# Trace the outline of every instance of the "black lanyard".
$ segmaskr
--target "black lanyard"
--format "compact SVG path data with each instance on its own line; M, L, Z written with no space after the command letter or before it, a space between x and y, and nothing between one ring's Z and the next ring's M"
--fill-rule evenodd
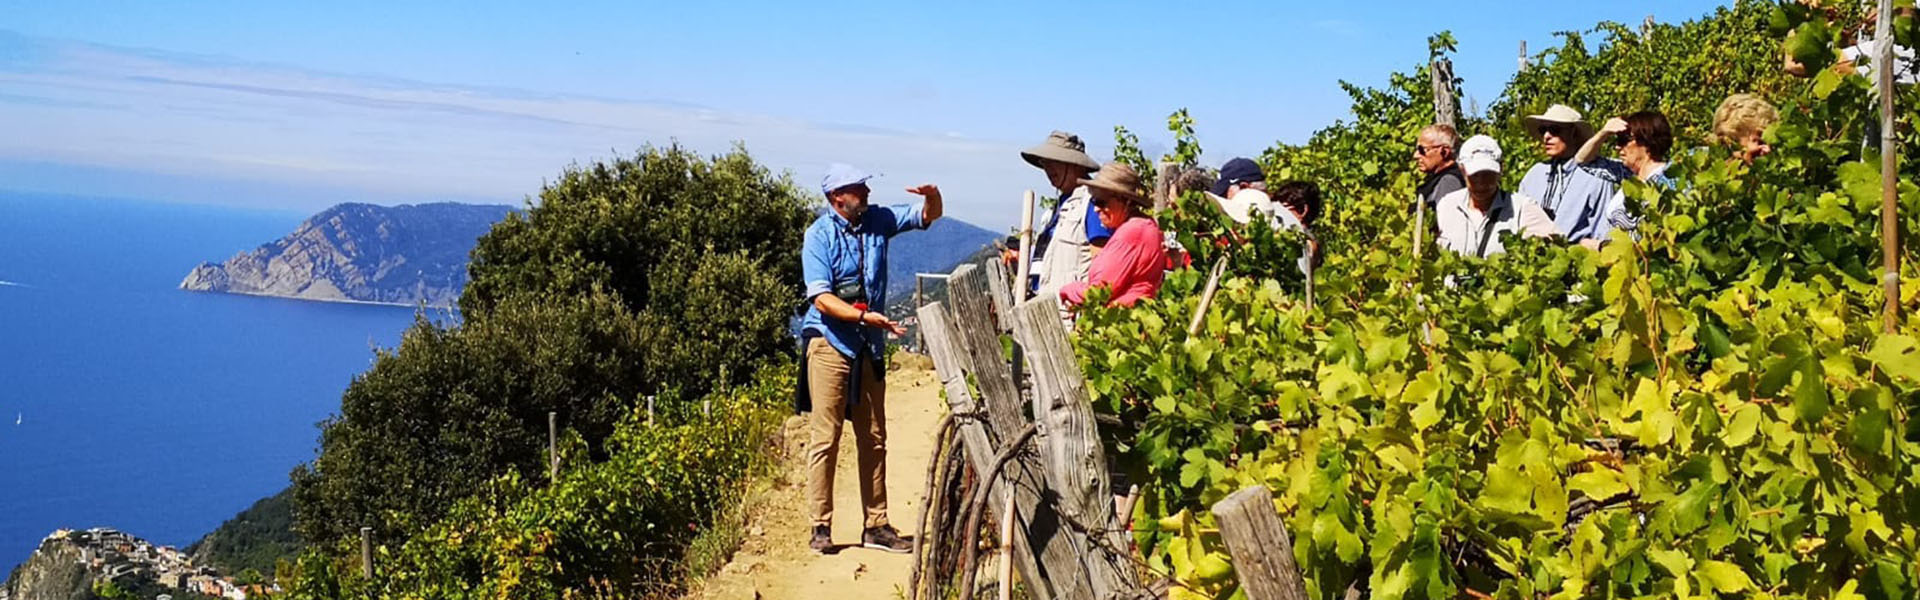
M1571 178L1571 173L1567 173L1564 177L1561 172L1561 165L1566 163L1549 163L1550 171L1548 177L1548 186L1543 199L1543 207L1551 216L1555 216L1566 191L1567 184L1566 180Z
M865 277L865 244L861 237L860 226L849 222L848 226L840 231L855 247L857 255L856 274L864 300L870 301L872 297L872 291L866 289L868 283ZM871 302L868 303L871 308Z

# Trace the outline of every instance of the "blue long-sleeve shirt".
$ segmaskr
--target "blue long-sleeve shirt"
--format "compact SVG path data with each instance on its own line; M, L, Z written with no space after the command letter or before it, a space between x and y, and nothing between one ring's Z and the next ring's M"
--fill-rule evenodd
M1561 160L1535 164L1524 176L1519 186L1520 193L1536 200L1552 218L1559 232L1571 243L1590 238L1603 238L1610 229L1605 213L1609 201L1620 186L1620 182L1631 175L1620 162L1610 159L1598 159L1584 163Z
M814 302L817 295L831 293L855 281L860 281L868 305L874 312L883 312L886 305L888 241L897 234L927 227L920 206L892 206L872 206L865 211L858 224L851 224L836 211L830 210L816 219L806 230L801 255L807 310L800 323L803 334L820 334L840 353L850 358L857 355L863 344L873 357L883 356L885 331L856 323L825 317ZM852 303L856 298L841 298Z

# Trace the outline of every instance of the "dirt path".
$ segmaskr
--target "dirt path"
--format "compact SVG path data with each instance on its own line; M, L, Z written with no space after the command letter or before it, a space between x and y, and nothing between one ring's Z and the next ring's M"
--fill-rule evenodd
M910 574L911 556L858 548L862 524L851 429L844 429L836 479L833 540L844 549L833 555L817 555L808 550L809 518L805 513L804 431L795 420L789 420L786 439L788 460L784 473L772 488L753 501L754 512L743 547L718 574L710 578L689 598L707 600L763 598L769 600L802 599L858 600L903 598ZM917 536L917 526L926 469L934 450L935 428L945 409L931 368L896 366L888 374L888 483L890 520L903 536Z

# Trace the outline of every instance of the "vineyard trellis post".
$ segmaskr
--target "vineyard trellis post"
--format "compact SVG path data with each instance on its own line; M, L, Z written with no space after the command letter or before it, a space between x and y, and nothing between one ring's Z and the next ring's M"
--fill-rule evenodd
M1893 107L1896 62L1891 30L1891 0L1879 0L1875 32L1876 54L1872 60L1877 81L1878 97L1880 104L1881 170L1882 190L1881 231L1883 251L1883 280L1885 298L1884 317L1884 332L1891 334L1897 330L1899 317L1899 251L1897 221L1897 148Z
M361 564L362 576L370 581L374 575L373 552L371 542L371 527L363 526L360 530Z
M913 306L917 308L926 305L924 290L924 280L929 279L944 281L949 278L949 274L943 273L915 273L915 297ZM926 354L930 352L924 333L924 323L916 314L914 332L917 348L920 353Z
M925 299L925 290L927 290L927 279L923 278L924 273L914 273L914 306L918 307L928 303ZM927 350L927 336L922 328L922 324L917 316L914 320L914 350L920 350L924 355Z
M1032 190L1025 190L1022 200L1022 214L1019 232L1018 266L1016 271L1015 286L1020 299L1024 299L1029 288L1027 284L1031 271L1035 239L1033 230L1036 195Z
M560 461L557 449L557 412L549 411L547 415L549 428L549 443L548 447L549 461L549 483L557 482L557 472Z
M1241 489L1212 506L1221 537L1233 559L1234 570L1242 589L1250 600L1304 600L1308 598L1303 578L1294 558L1294 549L1287 531L1275 507L1271 493L1266 487L1257 485Z
M1519 42L1518 61L1518 70L1524 71L1528 65L1527 43L1524 39Z

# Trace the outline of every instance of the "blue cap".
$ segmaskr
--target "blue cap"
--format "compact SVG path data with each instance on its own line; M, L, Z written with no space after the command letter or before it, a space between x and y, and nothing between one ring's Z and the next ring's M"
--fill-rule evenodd
M1219 177L1212 186L1211 192L1215 195L1224 197L1230 186L1255 181L1265 181L1264 174L1255 162L1246 158L1235 158L1226 162L1220 169Z
M828 167L820 188L824 195L831 195L833 191L852 185L864 183L875 176L843 163L833 163Z

